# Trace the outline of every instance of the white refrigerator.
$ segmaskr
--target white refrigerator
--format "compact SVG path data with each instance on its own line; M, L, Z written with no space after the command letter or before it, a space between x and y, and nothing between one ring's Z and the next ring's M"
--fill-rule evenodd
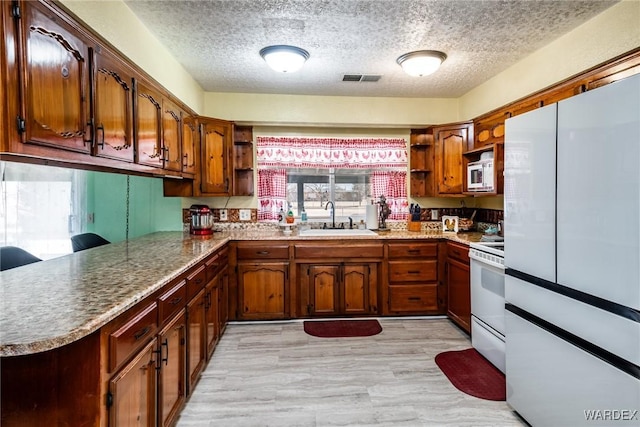
M505 236L506 378L508 404L533 426L640 426L640 75L636 75L507 120L505 130L504 230Z

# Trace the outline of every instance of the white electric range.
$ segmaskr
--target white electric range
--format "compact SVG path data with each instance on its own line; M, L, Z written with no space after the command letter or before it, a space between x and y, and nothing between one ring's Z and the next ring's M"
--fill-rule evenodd
M493 364L504 373L505 369L505 304L504 243L500 241L482 242L470 243L469 255L470 259L471 303L471 330L472 346Z

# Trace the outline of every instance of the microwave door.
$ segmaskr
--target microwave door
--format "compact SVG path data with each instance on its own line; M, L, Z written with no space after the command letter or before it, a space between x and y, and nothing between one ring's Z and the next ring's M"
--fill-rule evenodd
M483 186L483 169L481 165L476 165L469 167L468 174L468 189L481 189Z

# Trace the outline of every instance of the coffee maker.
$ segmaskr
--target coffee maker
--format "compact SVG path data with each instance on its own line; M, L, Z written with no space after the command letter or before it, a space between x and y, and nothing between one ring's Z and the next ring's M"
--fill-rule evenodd
M189 210L191 218L190 223L190 233L194 235L209 235L213 234L213 229L214 219L212 210L206 205L192 205Z

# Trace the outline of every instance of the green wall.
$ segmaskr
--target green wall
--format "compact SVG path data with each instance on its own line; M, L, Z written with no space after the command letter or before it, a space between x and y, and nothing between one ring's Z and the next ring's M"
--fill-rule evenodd
M129 239L157 231L182 231L182 211L180 198L163 197L163 183L161 179L135 176L129 176ZM87 224L87 230L99 234L111 242L118 242L126 239L126 210L127 176L118 174L91 172L88 181L88 189L87 212L94 214L94 222Z

